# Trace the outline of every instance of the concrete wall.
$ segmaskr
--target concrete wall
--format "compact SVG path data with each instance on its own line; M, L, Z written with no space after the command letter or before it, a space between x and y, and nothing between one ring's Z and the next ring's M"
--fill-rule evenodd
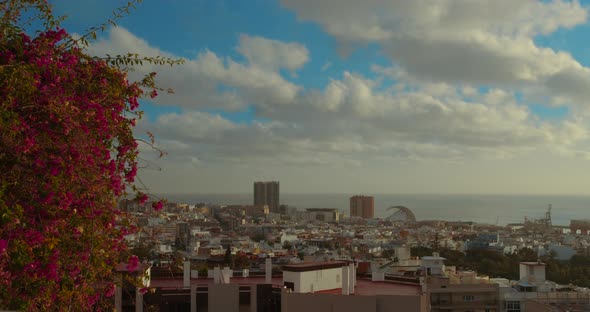
M344 296L328 294L322 294L284 293L282 297L281 312L297 312L301 311L310 312L339 311L337 312L356 312L360 311L365 312L380 312L393 311L416 312L424 312L428 311L427 306L423 304L420 296L383 295L371 296Z
M299 293L305 293L342 288L342 268L334 268L330 269L302 272L293 272L283 271L283 282L290 282L294 283L294 292Z
M521 308L523 312L548 312L555 311L555 310L552 306L541 303L535 301L529 300L528 302L527 300L525 304L521 303Z
M338 299L343 297L341 296L322 294L314 294L292 293L283 293L281 300L281 312L298 312L302 311L309 312L313 312L336 311L332 309L332 303Z
M300 276L300 292L305 293L310 292L314 292L333 289L337 289L342 287L342 268L335 268L331 269L303 272L299 272Z
M468 302L463 299L466 296L473 296L473 300L468 303L481 304L481 306L488 306L493 307L498 304L499 299L499 295L496 293L483 293L467 292L462 293L451 293L451 299L453 303L457 303Z
M301 292L301 281L300 276L301 276L300 272L293 272L283 271L283 282L289 282L294 283L294 290L292 291L299 293Z
M526 265L521 263L519 266L520 278L520 280L527 281L534 283L541 283L546 280L545 279L545 266L543 265ZM530 272L530 271L532 267L532 272Z
M218 285L209 285L208 294L208 312L239 312L239 285L235 284L220 284Z
M479 311L488 308L499 310L501 307L500 293L498 284L451 284L443 288L429 288L431 303L433 307L433 311L438 311L437 306L440 310L463 307L470 310Z
M396 246L392 249L394 249L394 257L397 257L399 261L408 260L411 258L411 250L409 246Z
M377 311L376 308L377 304L375 296L341 296L332 302L332 311ZM337 296L331 296L333 298Z
M430 275L442 275L444 272L445 267L444 264L443 260L441 258L423 257L422 260L422 267L426 272L430 271Z
M428 305L428 301L429 301L427 296L412 296L390 295L376 295L376 312L401 311L413 311L426 312L430 310Z

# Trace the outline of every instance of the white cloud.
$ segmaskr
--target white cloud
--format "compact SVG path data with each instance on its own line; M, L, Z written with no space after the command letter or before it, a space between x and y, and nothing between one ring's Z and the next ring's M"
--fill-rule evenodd
M221 58L213 52L207 50L198 54L195 58L187 59L184 65L174 67L145 64L130 74L132 79L138 79L146 73L154 71L158 73L156 79L159 86L166 88L171 87L175 93L172 97L164 93L156 100L160 103L170 103L193 109L208 108L241 109L250 104L268 109L277 104L290 104L299 91L299 87L283 78L274 68L261 67L259 63L243 64L239 63L229 58ZM94 55L117 54L137 53L141 56L162 56L175 58L176 56L151 46L122 27L115 27L110 30L108 37L100 40L90 47L89 52ZM219 87L223 87L223 91L219 91ZM278 41L272 44L279 45ZM287 66L293 66L293 62Z
M496 89L475 96L463 97L463 90L437 85L414 86L406 91L380 90L377 82L351 73L345 73L341 80L334 80L323 90L310 91L295 98L298 105L284 106L265 115L270 121L237 124L215 114L192 111L181 114L174 113L162 115L153 123L145 126L164 139L180 141L191 148L175 151L188 157L198 155L200 162L263 163L302 165L328 165L345 164L366 165L381 159L428 159L453 160L474 157L513 157L543 147L552 147L559 151L572 150L587 137L587 127L579 120L568 120L555 124L538 120L524 105L518 104L512 94ZM438 95L432 96L433 89L439 89Z
M345 46L374 42L378 43L394 63L410 75L422 80L443 82L491 85L503 88L517 88L530 89L552 99L553 104L571 104L587 110L589 95L590 71L582 66L568 53L537 46L533 36L550 34L560 28L572 28L587 21L589 11L577 1L487 0L447 0L434 2L426 0L407 1L401 0L381 1L327 0L320 3L312 0L282 0L283 5L295 11L299 19L317 22L330 34L334 36Z
M514 21L497 30L495 22L475 20L448 21L462 25L449 25L439 31L445 31L472 23L484 31L469 37L429 42L427 36L409 43L427 49L437 49L450 64L437 64L432 50L399 51L390 45L400 31L376 17L377 21L352 18L368 9L359 6L360 13L350 9L358 2L343 2L342 7L328 13L358 21L345 27L359 29L359 34L349 33L344 41L380 40L385 50L398 57L396 64L390 67L371 66L376 77L368 77L352 72L343 72L341 77L335 77L322 89L306 89L283 78L279 69L297 70L309 60L305 46L243 35L238 49L247 59L242 62L206 50L175 68L143 66L139 73L157 70L160 85L173 87L177 94L159 97L157 104L179 104L184 112L159 115L153 122L143 120L139 130L150 130L157 135L160 146L170 153L162 164L180 176L201 173L225 186L223 181L212 177L218 174L239 175L244 179L254 179L257 175L287 173L293 176L347 174L354 180L355 167L378 176L384 174L376 168L390 168L410 174L403 165L409 163L422 172L422 177L428 176L428 168L464 163L516 159L543 150L570 157L586 157L589 153L588 130L583 115L572 114L563 120L549 121L538 119L515 94L521 92L528 96L536 90L540 97L551 91L553 104L583 103L588 89L584 83L589 71L567 54L537 47L526 36L577 24L551 12L565 6L564 17L575 13L576 6L564 4L546 10L548 25L532 22L519 15L526 27ZM94 54L134 52L144 55L172 55L153 47L124 29L114 28L109 37L98 42L91 50ZM217 114L204 112L203 108L239 109L254 105L257 119L239 123ZM414 21L417 25L434 32L431 19ZM257 54L255 43L268 46L268 55ZM482 91L477 82L494 82L493 86ZM331 5L328 1L318 3L318 11ZM363 27L369 27L371 34L361 38ZM383 85L384 77L393 78L394 83ZM410 25L405 31L410 34L418 26ZM477 62L484 55L491 64ZM460 61L473 63L472 67L459 65ZM441 14L435 6L429 14ZM339 24L332 24L335 36ZM154 183L166 180L154 177ZM413 2L401 2L411 7ZM461 47L472 51L461 51Z
M309 53L306 47L299 43L293 42L285 43L277 40L273 40L257 36L250 36L243 33L240 37L237 49L250 63L270 71L276 71L283 68L294 71L300 68L309 61Z

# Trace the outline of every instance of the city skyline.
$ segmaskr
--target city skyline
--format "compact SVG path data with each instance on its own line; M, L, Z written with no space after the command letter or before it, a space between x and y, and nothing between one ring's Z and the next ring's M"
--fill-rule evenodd
M350 197L350 204L349 215L352 217L360 217L365 219L369 219L374 217L374 197L370 196L362 195L357 195Z
M268 205L269 210L274 213L279 213L279 208L281 204L280 199L280 181L258 181L254 182L253 195L253 204L260 206Z
M118 21L119 27L107 29L88 50L95 55L132 53L186 58L186 65L173 68L146 66L129 75L132 80L143 72L156 71L159 86L174 89L175 94L142 101L145 118L139 122L137 136L150 131L157 137L156 145L169 153L164 159L156 159L157 153L142 145L142 158L150 161L139 175L153 193L247 193L253 180L283 180L283 188L293 193L406 193L589 194L590 148L588 120L590 93L590 43L584 38L588 28L588 1L477 1L455 5L459 2L399 1L360 3L353 1L313 1L285 0L248 3L237 1L177 1L165 4L142 2L131 15ZM72 16L63 25L79 33L105 19L118 4L113 1L77 1L55 1L55 13Z

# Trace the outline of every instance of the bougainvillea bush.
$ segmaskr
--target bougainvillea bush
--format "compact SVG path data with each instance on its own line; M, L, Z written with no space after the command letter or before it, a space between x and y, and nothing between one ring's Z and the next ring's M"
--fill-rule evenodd
M153 73L141 82L127 81L125 71L109 60L89 56L84 53L83 46L63 29L51 16L50 6L44 1L5 1L0 6L4 13L0 27L0 309L13 309L25 311L48 311L61 310L78 311L107 309L96 304L113 301L106 298L113 295L113 269L120 260L121 251L125 248L123 236L132 231L126 216L116 209L117 198L138 192L133 185L137 172L137 144L132 131L137 118L138 99L145 92L153 94ZM45 28L29 36L18 26L22 9L34 8L44 20Z

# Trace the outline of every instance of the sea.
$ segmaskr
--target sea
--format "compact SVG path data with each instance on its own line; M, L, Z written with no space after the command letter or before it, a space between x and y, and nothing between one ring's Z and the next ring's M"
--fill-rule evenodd
M552 205L551 216L553 225L569 225L571 219L590 219L590 195L528 195L458 194L367 194L375 197L375 217L385 218L396 210L387 208L394 206L404 206L412 210L418 220L474 221L480 223L503 225L523 222L525 217L532 219L539 219L544 218L549 206ZM280 203L295 207L301 210L308 208L336 208L343 212L348 213L350 196L355 194L287 194L280 193ZM253 194L160 194L170 201L193 204L202 203L208 203L224 205L241 204L253 204Z

